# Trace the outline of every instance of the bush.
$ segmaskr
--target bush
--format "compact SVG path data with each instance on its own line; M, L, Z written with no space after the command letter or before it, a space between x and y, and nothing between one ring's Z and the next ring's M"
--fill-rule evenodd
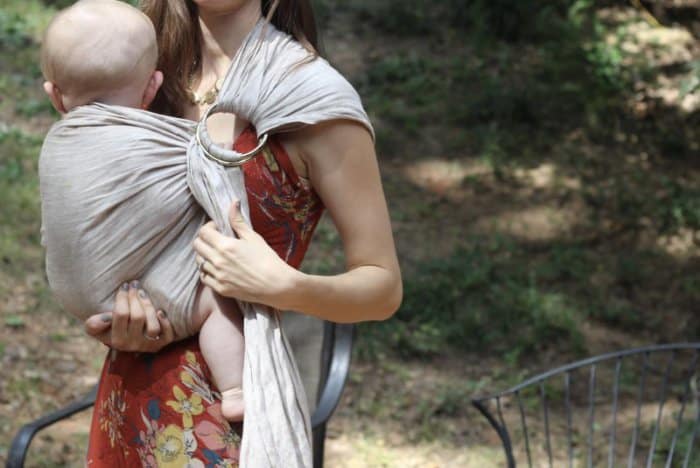
M388 349L403 356L426 356L444 353L446 347L464 351L492 351L506 353L515 361L523 353L559 344L575 352L582 349L582 337L578 330L578 322L582 318L567 296L537 283L535 272L526 268L520 249L507 243L494 242L490 244L459 249L448 258L428 262L419 266L417 273L404 281L404 301L396 317L390 321L363 327L360 335L365 342L359 347L368 356L381 353L381 349Z

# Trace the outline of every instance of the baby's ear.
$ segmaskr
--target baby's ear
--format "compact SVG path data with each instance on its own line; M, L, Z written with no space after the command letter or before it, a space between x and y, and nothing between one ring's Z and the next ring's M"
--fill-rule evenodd
M155 97L163 82L163 74L161 71L155 70L149 79L147 86L142 97L142 101L141 106L142 109L148 109Z
M63 98L62 94L60 90L54 83L46 80L43 84L43 88L50 100L53 106L60 114L66 114L66 109L63 102Z

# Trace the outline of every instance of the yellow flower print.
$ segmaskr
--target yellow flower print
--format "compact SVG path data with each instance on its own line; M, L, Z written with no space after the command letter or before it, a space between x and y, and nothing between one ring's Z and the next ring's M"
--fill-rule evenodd
M175 425L169 425L161 432L156 436L156 446L154 452L158 468L167 467L180 468L187 466L189 458L185 450L183 431Z
M187 351L185 355L185 356L187 363L193 366L198 365L195 354L191 351Z
M168 401L165 403L183 416L183 428L189 428L193 427L193 421L192 417L203 413L204 409L201 396L195 393L194 392L189 399L182 390L176 385L173 388L173 393L177 401Z
M195 385L195 383L193 377L188 373L184 371L183 370L180 374L180 378L183 383L186 386L190 388Z

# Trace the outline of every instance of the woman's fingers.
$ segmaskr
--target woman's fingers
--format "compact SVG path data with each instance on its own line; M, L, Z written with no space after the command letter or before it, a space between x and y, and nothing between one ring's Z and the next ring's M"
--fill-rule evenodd
M207 277L219 278L219 271L210 262L205 260L204 262L200 264L200 276L203 272Z
M216 278L219 278L220 271L210 262L197 254L196 259L195 259L199 269L200 273L204 273L208 275L212 276Z
M112 335L111 333L108 329L107 331L100 333L96 335L92 335L93 337L104 344L109 347L113 347L112 342Z
M143 289L139 289L137 293L137 299L139 300L141 308L145 311L145 329L144 333L147 338L154 339L158 339L161 332L161 330L155 308L146 293Z
M235 241L235 239L219 232L213 222L209 222L199 229L198 238L206 244L220 251L224 246L229 245L230 241Z
M200 234L193 242L193 247L195 251L202 260L202 261L206 260L210 263L217 263L221 257L221 256L216 245L209 244L205 241L203 239L201 235L201 229ZM203 263L200 260L199 264Z
M200 228L198 235L198 238L202 240L207 244L211 245L215 245L225 236L218 231L215 226L214 222L210 221Z
M127 329L127 334L130 339L130 341L139 334L143 334L144 328L145 328L146 314L139 298L140 284L138 281L132 281L128 292L129 312L130 312L129 319L129 323Z
M104 313L100 314L96 314L89 317L84 321L84 326L86 333L96 338L101 335L108 331L111 326L112 322L112 313Z
M160 336L159 343L161 347L166 345L170 343L174 340L175 336L174 331L166 313L161 310L157 310L157 316L161 332Z
M163 311L157 311L138 281L134 281L130 283L126 283L117 291L113 312L93 315L85 321L85 329L87 333L108 346L120 351L141 352L156 352L174 340L175 336L171 323Z
M128 283L124 283L117 292L115 299L114 310L112 314L112 320L110 344L118 349L122 349L126 345L127 331L130 319L130 309L128 295L129 285Z
M215 277L210 274L200 273L200 281L207 286L211 287L214 291L223 296L229 297L230 291L227 290L222 283L219 282Z
M229 222L233 231L236 233L237 237L244 239L251 233L255 233L252 228L245 220L240 209L241 203L240 201L235 201L237 202L233 203L229 211Z

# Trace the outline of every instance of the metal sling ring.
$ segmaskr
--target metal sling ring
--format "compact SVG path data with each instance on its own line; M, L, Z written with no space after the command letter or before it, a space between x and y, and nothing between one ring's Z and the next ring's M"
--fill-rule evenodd
M268 141L268 134L263 134L259 139L258 145L251 151L244 153L226 149L216 146L211 140L206 129L206 122L215 109L214 105L207 110L197 126L195 136L198 144L207 158L220 164L226 167L236 167L241 165L252 158L260 152Z

